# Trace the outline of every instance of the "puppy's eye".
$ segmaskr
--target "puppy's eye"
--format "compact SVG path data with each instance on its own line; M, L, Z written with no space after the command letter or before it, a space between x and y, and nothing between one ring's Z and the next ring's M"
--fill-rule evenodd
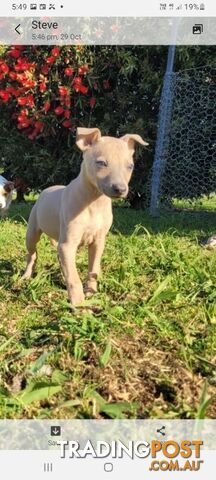
M132 164L130 164L127 166L128 170L131 170L132 171L134 167L134 165Z
M108 166L106 161L102 160L97 160L96 163L97 167L102 168L103 167L107 167Z

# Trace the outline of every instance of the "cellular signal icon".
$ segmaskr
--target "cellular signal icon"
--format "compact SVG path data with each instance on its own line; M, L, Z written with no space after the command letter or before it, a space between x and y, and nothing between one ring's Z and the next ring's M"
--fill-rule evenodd
M202 3L200 5L200 10L205 10L205 5L206 4Z
M182 4L180 4L177 8L176 6L176 10L182 10Z

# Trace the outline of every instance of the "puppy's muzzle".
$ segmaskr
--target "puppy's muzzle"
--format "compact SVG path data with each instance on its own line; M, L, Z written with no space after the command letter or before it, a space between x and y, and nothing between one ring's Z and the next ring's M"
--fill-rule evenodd
M113 196L116 197L122 197L126 196L128 189L126 185L124 184L113 184L112 187Z

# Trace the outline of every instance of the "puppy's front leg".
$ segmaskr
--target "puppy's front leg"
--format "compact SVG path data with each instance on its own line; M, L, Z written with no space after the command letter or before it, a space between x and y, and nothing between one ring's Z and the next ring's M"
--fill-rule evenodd
M73 306L83 303L84 299L83 287L77 271L75 262L76 256L77 246L75 247L68 242L62 243L60 242L58 245L58 255L65 279L68 292L69 299Z
M97 284L98 278L100 271L100 267L101 259L103 252L105 244L105 235L101 235L103 236L98 236L95 241L91 244L89 246L89 258L88 277L86 289L86 293L88 297L92 294L97 292Z

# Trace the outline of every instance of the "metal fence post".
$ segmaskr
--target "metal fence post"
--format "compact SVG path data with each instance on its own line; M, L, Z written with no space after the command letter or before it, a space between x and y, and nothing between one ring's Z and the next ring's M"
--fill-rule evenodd
M160 192L160 185L162 172L164 165L164 160L163 156L164 150L164 143L171 114L172 98L172 76L175 56L177 29L178 29L179 19L175 19L173 24L172 35L172 43L169 47L168 53L167 62L162 91L160 104L158 125L157 132L157 136L153 167L151 182L151 189L150 212L151 216L157 216L159 213L159 208L158 208Z

